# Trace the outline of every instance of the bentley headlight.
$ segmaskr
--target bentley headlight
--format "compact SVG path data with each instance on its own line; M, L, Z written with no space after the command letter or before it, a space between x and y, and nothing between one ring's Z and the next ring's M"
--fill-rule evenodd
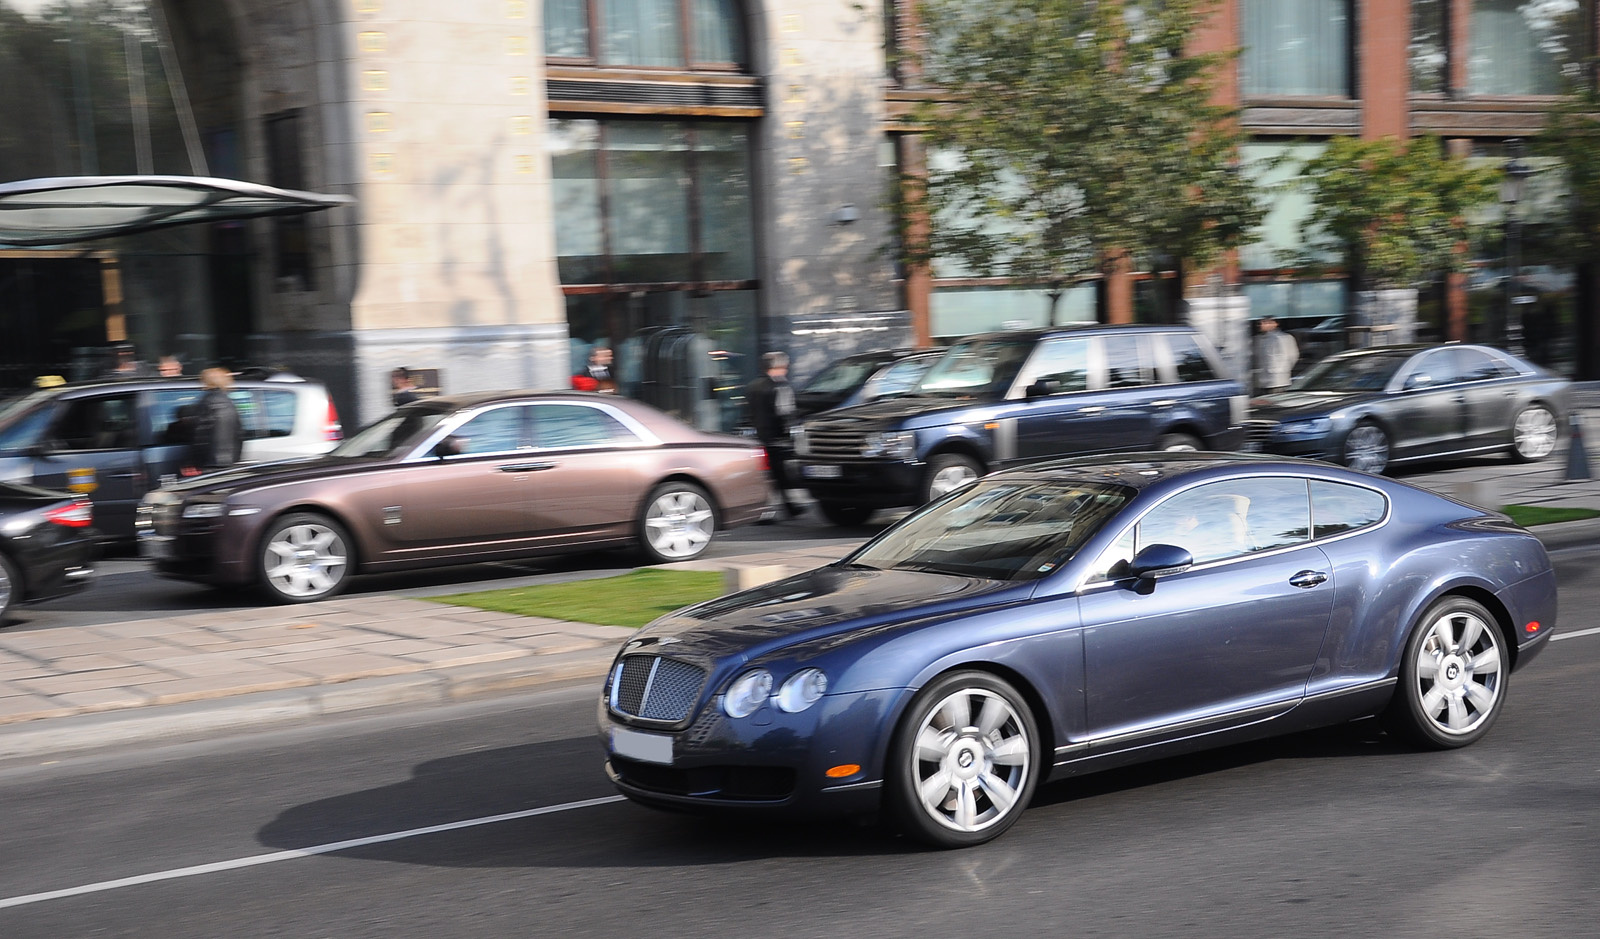
M1301 437L1311 437L1327 435L1332 425L1331 419L1325 417L1306 420L1287 422L1280 426L1280 434L1284 436Z
M790 713L797 713L810 707L826 693L828 682L826 675L821 670L814 668L806 668L789 677L781 686L776 696L776 704L780 710Z
M884 457L900 460L911 459L915 454L915 434L911 431L891 431L869 434L863 441L861 451L863 457Z
M181 516L186 519L201 519L222 517L226 512L226 505L222 503L194 503L185 507Z
M770 696L773 685L773 677L767 670L758 668L746 672L735 679L724 696L723 709L728 716L735 718L745 717L755 712Z

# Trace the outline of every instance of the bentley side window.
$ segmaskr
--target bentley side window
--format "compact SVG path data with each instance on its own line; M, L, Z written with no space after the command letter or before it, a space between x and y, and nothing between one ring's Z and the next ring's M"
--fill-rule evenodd
M1383 518L1386 510L1386 499L1376 491L1343 484L1321 481L1311 481L1310 487L1314 536L1320 538L1373 525Z
M1135 550L1151 544L1173 544L1189 550L1197 564L1305 542L1310 538L1310 505L1305 481L1284 477L1266 477L1240 482L1217 483L1201 486L1176 495L1152 510L1139 524Z

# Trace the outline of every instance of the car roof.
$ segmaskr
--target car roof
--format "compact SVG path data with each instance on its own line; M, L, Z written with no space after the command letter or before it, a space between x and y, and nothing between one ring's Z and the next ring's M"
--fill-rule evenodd
M174 389L186 390L198 387L200 382L199 376L180 376L116 379L96 379L66 383L43 388L19 389L19 397L43 392L62 397L74 397L106 391L137 389L169 390ZM311 387L322 387L320 382L300 376L262 379L235 379L231 387L245 389Z
M1195 451L1150 451L1075 457L1040 462L1005 471L1005 475L1045 476L1063 480L1090 481L1141 489L1182 477L1236 468L1275 468L1296 471L1332 472L1335 476L1350 474L1325 462L1276 455Z
M1093 333L1137 332L1142 333L1167 332L1192 332L1194 327L1183 324L1164 325L1144 324L1107 324L1095 322L1079 322L1052 326L988 332L966 336L960 341L1021 339L1036 340L1055 336Z
M432 409L447 409L451 410L507 401L588 401L603 402L626 407L640 403L620 395L577 391L541 391L509 389L466 392L422 398L408 406L425 406Z

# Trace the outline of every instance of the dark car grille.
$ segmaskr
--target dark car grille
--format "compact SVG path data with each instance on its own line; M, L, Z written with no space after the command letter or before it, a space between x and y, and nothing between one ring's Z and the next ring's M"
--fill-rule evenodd
M1260 448L1265 448L1271 441L1279 425L1277 421L1255 420L1248 420L1243 423L1246 441Z
M677 722L687 717L698 698L706 677L705 670L691 664L659 656L633 655L623 658L613 677L611 707L619 713L650 720Z
M860 458L867 433L865 428L858 423L840 424L831 424L827 422L806 422L805 429L810 458L823 459L851 459Z
M169 536L177 534L180 526L182 508L182 504L159 504L149 507L149 517L152 529L156 535ZM141 506L140 514L147 510Z

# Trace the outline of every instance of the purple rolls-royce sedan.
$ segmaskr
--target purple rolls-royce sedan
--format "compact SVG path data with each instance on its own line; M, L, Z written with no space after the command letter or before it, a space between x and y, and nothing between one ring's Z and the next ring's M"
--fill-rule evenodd
M1534 657L1554 628L1557 585L1543 545L1508 519L1396 481L1297 459L1201 453L1150 453L1046 463L987 476L919 510L836 564L679 611L645 628L620 649L598 710L611 779L630 799L664 808L882 815L924 842L950 847L985 843L1014 823L1040 783L1070 775L1377 714L1392 732L1426 748L1459 748L1484 736L1504 707L1509 673Z

